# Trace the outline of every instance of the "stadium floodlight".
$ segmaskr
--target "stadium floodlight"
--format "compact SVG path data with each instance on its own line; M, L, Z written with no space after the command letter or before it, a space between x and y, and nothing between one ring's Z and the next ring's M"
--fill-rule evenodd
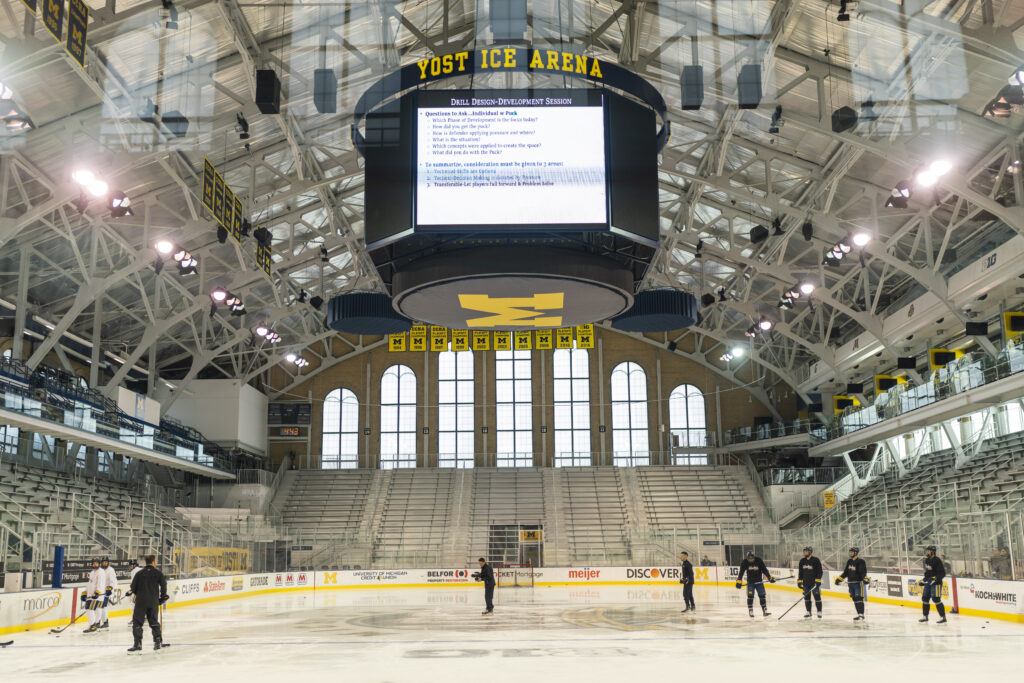
M948 173L953 168L953 163L946 159L940 159L932 162L929 167L929 171L939 177L940 177Z
M90 170L83 168L79 168L72 172L72 180L82 187L86 187L92 184L96 178L94 173Z
M800 283L798 287L801 293L805 295L809 295L815 290L815 286L812 282L805 281Z
M758 327L763 331L767 331L771 330L774 324L770 319L763 315L758 324Z
M167 255L171 253L174 249L175 245L171 241L167 240L160 240L155 243L154 247L158 253L163 255Z
M908 207L908 201L911 196L912 192L910 185L907 181L901 179L896 185L887 199L885 205L887 207L898 208L902 209Z
M86 188L89 193L95 197L103 197L109 192L109 185L104 181L99 179L95 179Z
M852 243L849 237L846 237L837 244L834 250L839 252L843 254L849 254L852 250Z
M270 329L263 325L258 325L254 330L257 335L261 337L266 337Z
M293 353L289 353L285 355L285 360L292 363L295 363L298 358L299 357L295 354Z
M744 348L739 346L735 346L730 352L733 357L737 358L743 356L745 352Z
M210 295L214 302L222 303L228 298L229 294L225 289L221 288L217 288L212 291Z
M853 244L858 247L862 247L866 245L870 240L870 235L866 232L861 231L853 234L852 238Z
M724 353L720 356L720 360L724 362L730 362L735 357L727 351L726 353Z

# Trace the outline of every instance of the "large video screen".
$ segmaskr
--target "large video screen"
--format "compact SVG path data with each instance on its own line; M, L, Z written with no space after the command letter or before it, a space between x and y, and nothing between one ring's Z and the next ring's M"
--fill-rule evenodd
M483 92L465 91L425 91L418 94L415 119L415 226L428 229L528 226L607 229L609 208L604 109L601 90L525 91L490 91Z

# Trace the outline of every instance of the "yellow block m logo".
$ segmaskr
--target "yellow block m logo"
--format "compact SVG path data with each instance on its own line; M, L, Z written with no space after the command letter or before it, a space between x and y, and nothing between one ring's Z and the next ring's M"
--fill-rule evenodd
M337 572L324 572L324 585L337 585Z
M695 580L709 580L709 572L708 568L704 567L697 567L699 568L694 568Z
M544 311L560 311L564 305L564 293L537 294L532 297L492 298L487 295L459 295L461 308L491 314L490 316L467 319L466 324L467 328L511 326L528 326L540 328L559 327L562 323L562 316L542 315Z

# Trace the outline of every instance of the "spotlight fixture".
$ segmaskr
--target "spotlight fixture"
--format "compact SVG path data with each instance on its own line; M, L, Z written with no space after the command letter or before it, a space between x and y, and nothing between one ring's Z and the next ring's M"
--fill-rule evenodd
M799 284L798 287L800 292L805 295L810 295L814 291L815 287L813 283L805 281Z
M702 239L698 239L694 255L695 258L698 259L702 258L702 250L704 243Z
M178 27L178 11L171 0L162 0L162 6L164 11L162 15L165 19L165 28L172 30L176 30Z
M121 191L115 191L110 198L110 203L111 215L116 218L135 215L130 206L130 199Z
M300 293L297 300L300 303L305 303L306 301L307 295L305 291L301 289L300 288Z
M240 230L243 237L247 237L250 233L252 228L251 224L248 219L243 218Z
M720 356L720 360L727 363L733 360L734 356L731 353L728 352L724 353Z
M784 122L782 118L782 105L777 105L774 111L768 131L771 134L778 134Z
M295 362L296 366L300 368L301 368L305 367L309 365L309 361L303 358L299 357Z
M2 120L7 131L11 133L23 132L31 129L35 127L30 117L21 110L13 99L13 96L10 90L0 82L0 120Z
M801 230L802 235L805 241L811 241L813 237L813 225L810 220L806 220L802 225Z
M285 355L285 360L292 363L295 363L298 358L299 357L295 354L290 352L289 353Z
M109 186L104 180L96 179L86 187L87 191L93 196L97 198L105 196L109 190Z
M72 174L72 180L78 184L84 191L96 198L106 196L109 191L109 187L108 183L98 177L91 170L83 168L78 168Z
M218 224L216 228L217 239L219 243L223 244L227 242L228 233L227 229L222 226Z
M861 231L853 234L852 239L854 245L860 247L865 246L870 240L870 235L866 232Z
M241 111L236 114L236 123L234 127L234 130L239 133L239 139L244 140L249 139L250 136L249 131L249 124L246 118L242 115Z
M725 302L727 301L726 296L726 290L724 287L719 289L718 294L718 301L721 302Z
M272 234L266 227L259 227L253 231L253 235L258 242L265 247L270 248L272 243Z
M756 337L758 333L758 327L755 325L751 325L745 332L744 334L749 337Z
M171 255L173 261L177 264L179 275L182 276L193 274L197 272L198 260L189 252L183 248L179 247L169 240L163 239L156 242L153 246L160 256L164 256ZM159 257L155 266L156 271L159 275L163 266L163 261Z
M731 355L735 358L742 357L745 352L744 347L736 346L730 351Z
M80 168L72 172L71 176L73 181L83 187L90 185L95 179L95 175L91 170Z
M763 315L758 324L759 329L763 331L767 331L771 330L774 324L770 319Z
M938 181L938 179L948 173L952 168L952 163L945 159L940 159L934 161L926 168L916 173L915 178L916 184L922 187L930 187L935 185Z
M290 352L285 355L285 359L287 362L295 364L299 368L305 367L309 365L308 361L297 354L293 352Z
M322 297L318 296L313 296L309 301L310 305L316 310L320 310L321 307L324 301Z
M705 307L713 305L716 301L716 296L712 293L706 293L701 296L701 304Z
M165 255L169 255L174 249L174 244L168 240L160 240L155 243L154 247L160 254Z
M322 245L320 248L321 262L327 263L329 260L328 249Z
M254 330L255 335L264 339L271 344L277 343L281 341L281 336L265 325L261 324L255 327Z
M839 10L837 16L837 21L842 22L846 22L850 21L850 15L848 11L849 0L840 0L840 5Z
M885 205L887 207L903 209L907 208L909 203L909 199L912 195L912 191L909 183L905 181L898 181L896 185L887 199Z
M221 288L217 288L212 291L210 295L212 300L217 303L221 303L225 302L229 294L226 289Z
M1019 111L1021 106L1024 105L1024 85L1017 83L1015 85L1016 76L1012 76L1009 84L1005 86L999 91L994 99L987 104L983 111L983 115L995 118L1008 118L1012 114Z
M781 218L777 217L773 219L773 236L783 236L784 233L781 227Z

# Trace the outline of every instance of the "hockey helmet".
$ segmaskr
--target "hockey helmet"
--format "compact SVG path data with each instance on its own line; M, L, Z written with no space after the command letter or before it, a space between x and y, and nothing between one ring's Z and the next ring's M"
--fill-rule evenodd
M932 545L930 545L925 548L926 551L931 551L929 552L936 553L937 551L936 546Z
M810 546L805 546L803 549L803 551L808 552L813 552L813 548Z
M850 546L849 552L851 552L855 554L859 554L859 548L855 546L851 547Z
M752 551L748 551L746 555L747 558L754 558L755 556L754 552Z

